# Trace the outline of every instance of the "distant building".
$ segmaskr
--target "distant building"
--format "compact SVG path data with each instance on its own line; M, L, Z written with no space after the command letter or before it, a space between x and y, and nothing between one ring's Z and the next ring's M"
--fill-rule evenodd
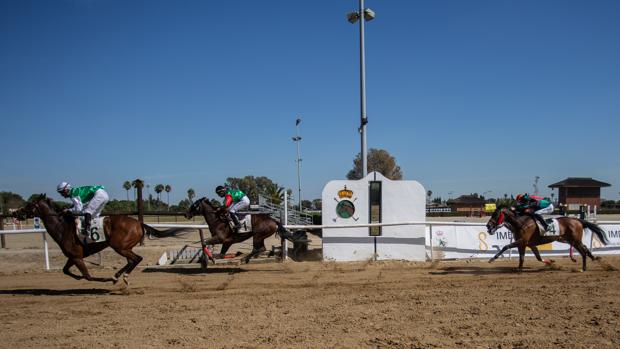
M558 204L567 205L569 210L578 210L580 205L587 205L600 207L601 203L600 190L601 187L607 187L611 186L610 184L589 178L577 177L569 177L564 180L550 185L548 187L558 189Z
M485 204L485 200L476 195L463 195L455 199L450 199L445 203L451 208L453 212L465 212L469 213L473 215L482 215L484 212Z

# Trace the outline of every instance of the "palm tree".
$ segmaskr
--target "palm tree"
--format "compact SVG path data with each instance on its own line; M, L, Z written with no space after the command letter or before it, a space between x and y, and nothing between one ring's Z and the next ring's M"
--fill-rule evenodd
M162 184L157 184L156 186L155 184L154 191L156 192L157 196L157 200L159 203L160 199L160 195L164 190L164 185Z
M169 199L169 194L172 188L171 185L167 184L164 189L166 191L167 195L167 199L168 211L170 210Z
M284 197L284 189L283 187L279 187L277 184L273 183L273 184L269 185L265 188L264 195L272 202L277 205L278 205L283 201Z
M132 185L130 181L126 181L123 183L123 187L126 191L127 195L127 201L129 201L129 197L128 193L129 191L132 187Z
M144 182L142 180L138 179L137 179L132 182L132 186L137 189L139 188L143 188L144 186Z
M195 196L195 192L193 188L189 188L187 191L187 194L189 199L191 203L193 203L193 199Z

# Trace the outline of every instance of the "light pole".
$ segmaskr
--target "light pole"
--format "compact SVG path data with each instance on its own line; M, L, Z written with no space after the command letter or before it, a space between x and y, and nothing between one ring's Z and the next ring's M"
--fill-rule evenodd
M359 11L349 12L347 16L348 21L353 24L359 20L360 26L360 125L359 130L361 137L361 149L362 171L362 178L367 177L367 162L366 139L366 126L368 122L366 114L366 102L365 79L365 45L364 34L365 22L375 18L375 13L370 9L364 8L364 0L359 0Z
M298 188L298 192L299 208L300 212L303 211L302 208L301 190L300 169L300 163L302 160L300 157L300 142L302 138L299 135L299 126L301 122L301 118L297 118L296 121L296 136L291 139L296 143L297 147L297 160L296 158L297 166L297 170Z

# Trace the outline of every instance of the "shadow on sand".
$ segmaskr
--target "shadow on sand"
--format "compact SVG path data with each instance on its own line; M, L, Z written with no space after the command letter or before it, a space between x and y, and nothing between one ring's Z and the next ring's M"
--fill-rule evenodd
M434 275L484 275L507 274L532 273L536 273L552 271L555 269L549 268L535 268L531 269L526 267L520 271L515 267L506 266L490 267L474 267L476 266L469 267L463 266L465 267L449 267L434 271L429 272L429 274Z
M0 290L0 294L24 295L47 296L68 296L91 295L104 295L111 294L111 290L103 289L73 289L59 290L47 289L44 288L40 289L26 289L4 290Z
M143 272L146 273L168 273L189 275L208 274L218 274L222 273L227 274L234 274L248 271L237 267L210 267L205 270L199 267L160 267L156 268L150 267L144 269Z

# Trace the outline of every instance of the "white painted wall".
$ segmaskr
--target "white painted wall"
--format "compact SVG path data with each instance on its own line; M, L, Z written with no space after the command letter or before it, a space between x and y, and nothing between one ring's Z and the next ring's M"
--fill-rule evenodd
M416 221L425 221L425 190L421 184L416 181L393 181L376 172L372 172L365 178L357 181L345 180L336 180L328 182L322 192L322 210L323 224L332 226L369 223L369 205L368 190L370 181L382 181L382 223L390 223ZM344 261L360 261L372 259L375 252L375 238L369 235L369 228L323 229L323 256L325 260ZM402 260L425 261L425 237L424 226L394 226L382 228L382 236L376 238L377 260ZM353 191L352 201L356 209L353 217L346 219L339 217L336 213L336 205L343 199L338 197L338 192L346 186L349 190Z

